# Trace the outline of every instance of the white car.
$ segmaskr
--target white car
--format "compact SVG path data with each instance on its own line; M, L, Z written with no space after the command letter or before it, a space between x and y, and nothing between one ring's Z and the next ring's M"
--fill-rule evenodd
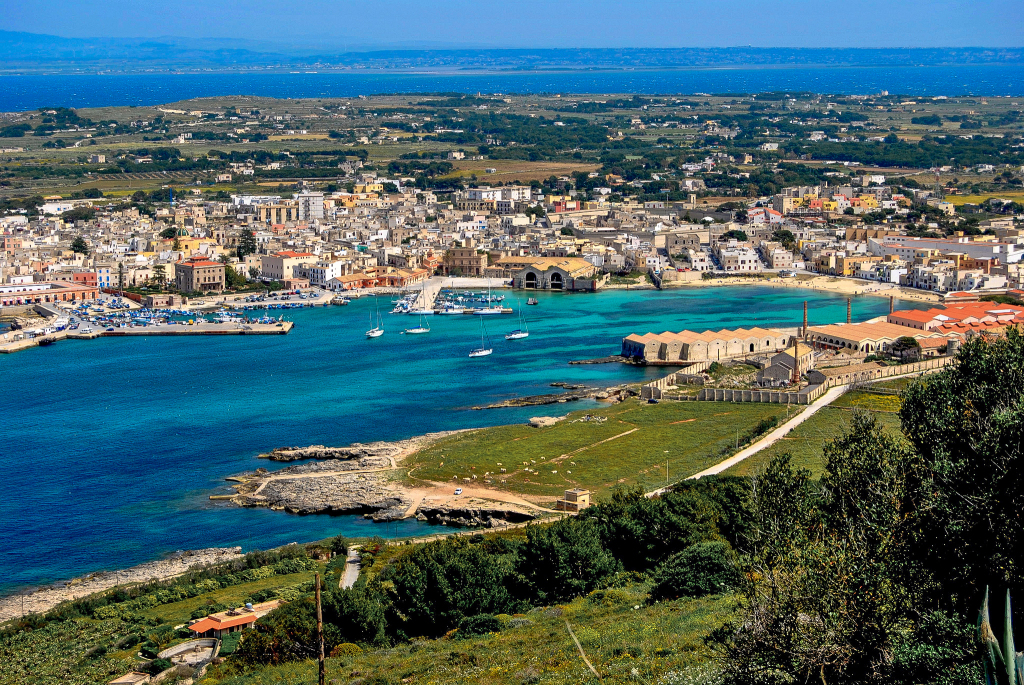
M456 495L460 495L463 493L463 489L461 488L456 488L454 494Z

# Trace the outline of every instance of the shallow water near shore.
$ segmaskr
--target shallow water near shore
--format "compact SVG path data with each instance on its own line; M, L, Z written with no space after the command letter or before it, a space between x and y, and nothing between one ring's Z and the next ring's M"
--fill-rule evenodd
M232 492L223 478L241 471L282 466L254 457L275 447L394 440L434 431L524 422L531 416L558 415L590 405L581 403L476 411L470 408L518 396L560 392L553 381L603 386L655 379L667 370L610 364L568 366L567 361L617 354L622 336L651 331L800 325L803 301L807 299L811 325L845 321L846 297L765 285L660 291L607 291L595 294L536 293L540 306L523 306L530 337L506 342L504 334L520 326L515 315L484 317L494 354L473 360L466 355L480 343L480 320L474 316L432 316L429 335L399 336L400 329L416 325L415 317L383 314L387 334L371 341L363 337L375 302L366 297L347 306L287 311L297 327L286 336L130 337L64 342L0 357L0 384L8 401L0 427L0 593L96 571L128 567L179 549L240 545L247 550L332 536L406 536L435 530L415 520L379 525L355 516L297 516L260 509L242 509L209 500L209 495ZM854 297L854 321L888 313L887 298ZM515 308L515 292L501 291ZM390 298L380 298L381 310L390 309Z

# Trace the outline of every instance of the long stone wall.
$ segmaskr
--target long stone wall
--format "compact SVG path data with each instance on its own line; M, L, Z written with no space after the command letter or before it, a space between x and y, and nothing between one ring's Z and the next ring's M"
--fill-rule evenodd
M893 366L886 366L829 377L825 382L796 391L779 391L756 389L703 388L693 397L680 397L681 400L774 403L783 404L809 404L833 387L874 381L890 377L924 373L939 370L950 364L956 358L947 356L913 363ZM695 374L705 371L712 362L699 362L681 371L673 373L644 385L641 389L641 399L662 399L664 391L669 387L676 384L676 373Z

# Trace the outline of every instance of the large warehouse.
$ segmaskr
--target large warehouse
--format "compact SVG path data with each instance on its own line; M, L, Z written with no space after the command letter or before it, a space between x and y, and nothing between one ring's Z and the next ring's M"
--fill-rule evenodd
M633 334L622 339L621 355L638 361L653 362L687 362L724 360L754 354L768 354L784 351L790 343L790 336L778 330L757 328L698 332L691 331L652 333L641 335Z

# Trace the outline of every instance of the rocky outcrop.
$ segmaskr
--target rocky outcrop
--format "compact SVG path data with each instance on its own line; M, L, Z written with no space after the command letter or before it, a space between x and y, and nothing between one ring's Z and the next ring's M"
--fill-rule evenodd
M271 452L259 455L259 457L277 461L293 461L310 459L325 460L346 460L373 457L398 458L421 449L438 440L463 431L443 431L416 436L409 439L389 442L383 441L368 443L355 443L342 447L329 447L322 445L313 445L305 447L285 447L277 448Z
M517 509L503 508L481 508L421 507L417 514L417 519L435 524L462 527L482 527L495 528L511 523L520 523L536 519L534 515Z

